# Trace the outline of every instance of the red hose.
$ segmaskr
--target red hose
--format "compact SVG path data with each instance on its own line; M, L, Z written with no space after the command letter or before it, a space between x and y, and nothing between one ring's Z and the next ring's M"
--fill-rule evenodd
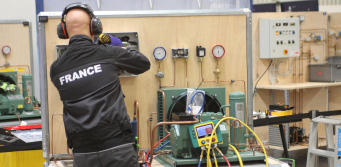
M148 167L150 167L149 163L147 162L148 160L148 156L151 150L151 148L147 153L145 157L145 162ZM169 135L167 135L162 139L155 144L154 147L155 147L168 137L170 136L170 133L167 134Z
M231 167L230 163L229 162L225 156L224 154L223 157L227 163L229 167Z

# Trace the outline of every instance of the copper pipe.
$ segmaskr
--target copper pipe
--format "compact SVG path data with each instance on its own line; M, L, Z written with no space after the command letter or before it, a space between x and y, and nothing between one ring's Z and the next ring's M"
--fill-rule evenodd
M238 128L239 128L239 134L238 141L237 150L239 150L239 147L240 143L239 145L240 141L241 129L241 124L239 120L234 119L231 124L231 125L234 129L233 128L234 132L234 145L236 145L235 142L235 136L236 138L235 133L235 129ZM238 127L235 126L235 121L238 121L239 122Z
M246 146L250 148L248 149L241 149L237 151L240 152L252 151L254 150L258 152L263 152L262 148L260 147L262 146L255 144L257 145L252 144L250 145L239 145L242 146ZM269 156L271 155L271 150L269 145L264 145L265 150L268 150L266 151ZM233 151L232 149L228 149L229 151Z
M156 129L158 126L163 125L179 124L194 124L199 122L199 120L195 118L194 117L195 121L180 121L164 122L159 122L159 123L155 125L153 129L150 137L151 139L151 144L150 142L151 148L150 147L151 151L149 152L153 153L154 151L154 136L153 138ZM152 164L153 156L152 155L149 162L150 166Z
M185 62L185 67L186 75L185 73L186 77L187 89L189 87L188 84L188 76L187 72L188 74L187 69L187 62L188 62L186 57Z
M165 95L164 91L160 90L158 91L161 92L163 101L163 122L167 122L166 119L166 114L165 99ZM164 131L168 134L169 133L165 125L164 126Z
M69 156L73 157L73 154L70 154L68 145L67 147L67 152Z
M21 121L19 116L18 116L19 115L15 113L15 114L17 117L19 122L19 127L21 125Z
M140 141L139 134L139 104L137 100L135 100L134 103L134 116L136 116L136 123L137 121L136 125L137 129L136 130L136 136L138 137L137 142L137 143L141 144L138 142Z
M150 114L149 125L150 134L152 130L152 119L153 121L152 115L154 114L158 114L156 112L153 112ZM151 140L151 139L150 138L150 140Z
M176 68L175 63L176 59L175 58L173 62L174 64L174 81L173 85L167 86L161 86L162 85L161 82L161 77L160 79L160 88L174 87L176 82L176 70L175 66ZM159 66L160 68L160 63Z
M234 82L231 81L233 80L225 80L221 81L216 81L219 82L230 82L232 84L237 81L240 81L244 83L244 92L246 95L246 85L245 80L234 80Z
M29 89L23 89L21 90L26 90L27 92L27 97L24 98L24 102L27 103L31 103L31 108L34 109L38 109L41 107L33 107L32 100L29 95Z
M218 82L216 81L204 81L203 72L202 61L201 63L201 76L202 80L204 83L209 82Z
M54 115L58 115L63 116L63 114L58 113L54 113L53 115L52 113L52 118L51 123L52 127L51 128L51 151L52 157L55 159L53 160L57 160L53 157L53 123L54 117L53 119Z

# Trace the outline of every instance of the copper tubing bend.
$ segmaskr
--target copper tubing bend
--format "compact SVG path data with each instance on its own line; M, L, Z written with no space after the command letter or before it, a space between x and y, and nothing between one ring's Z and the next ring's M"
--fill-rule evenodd
M159 123L155 125L153 129L150 137L151 139L151 144L150 142L151 148L151 156L149 164L151 165L152 163L153 157L152 155L154 151L154 134L157 127L161 125L165 125L178 124L194 124L199 122L199 120L195 118L194 117L195 121L181 121L165 122L159 122Z
M158 91L162 93L163 105L163 122L167 122L166 119L166 111L165 107L166 109L165 104L165 95L164 91L160 90ZM165 125L162 127L164 127L164 131L168 134L169 133Z
M137 127L136 132L136 136L138 137L137 142L138 144L140 139L139 136L139 104L137 100L135 100L134 103L134 116L136 116L136 118L137 124L136 122Z

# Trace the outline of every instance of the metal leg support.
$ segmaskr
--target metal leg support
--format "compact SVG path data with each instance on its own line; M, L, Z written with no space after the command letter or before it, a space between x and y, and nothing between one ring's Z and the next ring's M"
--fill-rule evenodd
M279 124L279 128L281 136L282 143L284 151L284 158L289 158L288 150L287 143L285 137L284 131L283 124Z
M325 124L326 134L327 145L327 149L325 150L329 151L333 151L334 152L335 147L334 140L333 129L333 125L331 124ZM330 167L334 166L334 158L330 158L329 156L328 161L328 166Z

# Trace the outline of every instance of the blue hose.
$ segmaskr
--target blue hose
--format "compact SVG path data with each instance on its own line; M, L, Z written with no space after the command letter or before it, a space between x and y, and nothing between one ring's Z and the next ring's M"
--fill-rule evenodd
M152 153L154 154L155 153L164 147L171 142L169 141L171 140L168 141L164 144L158 148ZM149 159L151 155L149 155L147 159ZM146 163L145 166L146 167L147 167Z
M198 167L202 166L201 165L201 161L199 161Z
M171 140L168 141L164 144L155 150L154 153L155 153L164 147L171 142L169 141Z
M196 94L197 95L199 93L203 95L203 97L204 97L202 106L198 113L195 117L196 119L197 117L202 111L204 107L205 101L205 94L204 93L200 91L196 91L192 97L191 100L190 104L194 103L193 102L193 100ZM190 107L189 108L190 110Z

